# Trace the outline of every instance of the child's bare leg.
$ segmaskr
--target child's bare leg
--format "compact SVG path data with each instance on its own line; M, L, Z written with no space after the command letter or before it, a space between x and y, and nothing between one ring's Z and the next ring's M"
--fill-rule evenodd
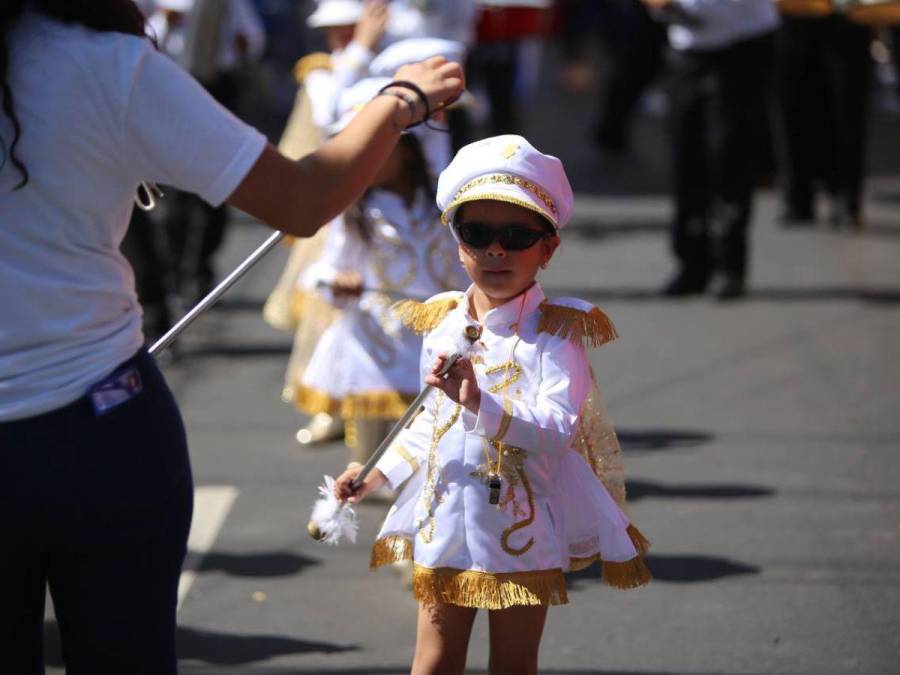
M490 652L490 666L489 671L491 675L503 675L511 673L518 675L537 675L539 647L547 612L547 606L517 606L506 609L489 611Z
M420 603L418 615L417 636L414 660L411 675L462 675L464 671L468 643L477 609L447 604L441 604L426 606Z

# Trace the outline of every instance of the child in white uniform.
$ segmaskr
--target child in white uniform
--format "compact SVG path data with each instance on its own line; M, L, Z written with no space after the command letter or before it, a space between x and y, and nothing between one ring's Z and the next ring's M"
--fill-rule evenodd
M387 432L392 421L400 417L418 390L420 381L416 364L406 357L421 349L421 338L405 327L389 308L399 299L410 296L424 300L436 293L458 286L465 276L455 253L455 244L441 224L439 212L434 207L433 184L421 137L437 132L423 126L415 133L405 135L374 181L373 187L352 207L332 222L322 256L303 274L303 287L329 298L342 314L322 335L295 391L295 403L302 412L312 415L322 412L340 416L347 426L346 440L353 459L364 462ZM389 80L385 78L368 78L342 94L341 105L346 114L337 126L346 125L360 106L371 99Z
M499 136L465 146L439 178L438 203L459 244L459 257L474 284L465 292L442 293L424 303L406 302L397 308L410 326L425 334L419 370L424 381L438 389L409 428L402 432L355 494L349 485L361 468L353 465L336 480L336 496L355 502L382 485L405 486L386 519L373 550L372 566L407 559L414 560L413 593L420 603L418 638L413 673L463 672L467 640L477 607L490 610L492 673L536 673L538 646L548 605L567 603L563 572L600 562L609 585L631 589L650 580L641 558L648 545L603 484L609 478L612 493L622 502L625 494L616 478L617 445L610 427L595 411L602 408L585 349L615 338L615 330L606 316L590 304L574 298L547 300L534 276L548 263L559 243L558 231L571 216L573 196L560 160L540 153L520 136ZM452 345L466 329L480 335L468 356L456 362L445 379L437 376ZM614 450L605 455L595 446L604 439Z

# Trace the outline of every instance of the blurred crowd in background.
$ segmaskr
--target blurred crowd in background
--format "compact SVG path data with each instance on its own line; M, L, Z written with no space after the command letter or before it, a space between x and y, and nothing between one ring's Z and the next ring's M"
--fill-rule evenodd
M191 72L218 101L278 142L305 86L310 54L325 53L336 59L358 47L367 60L395 41L411 37L438 37L464 44L469 93L450 121L452 149L487 135L519 132L529 104L549 77L564 91L583 93L585 104L596 109L595 123L583 133L598 152L619 155L631 152L633 120L647 113L667 118L670 134L669 162L673 205L671 244L678 265L676 275L661 286L661 294L675 296L710 292L721 300L743 297L747 284L747 233L755 188L777 186L783 198L782 224L787 227L813 226L820 219L832 226L852 230L865 227L863 200L866 166L867 113L877 87L879 106L900 110L900 48L900 3L863 0L838 4L828 0L502 0L392 0L383 26L359 25L364 3L344 0L138 0L159 47ZM173 317L207 293L226 270L216 269L215 257L227 232L228 212L162 186L167 196L153 212L137 209L124 248L135 268L149 339L170 327ZM545 64L553 63L558 72L546 73Z

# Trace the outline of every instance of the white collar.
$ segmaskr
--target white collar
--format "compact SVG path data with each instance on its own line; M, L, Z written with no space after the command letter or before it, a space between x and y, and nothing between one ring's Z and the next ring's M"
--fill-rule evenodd
M516 323L538 309L541 303L546 299L539 282L535 281L525 292L520 294L503 304L488 311L483 318L483 324L493 332L500 333L517 330ZM466 299L470 302L475 285L470 285L466 292Z

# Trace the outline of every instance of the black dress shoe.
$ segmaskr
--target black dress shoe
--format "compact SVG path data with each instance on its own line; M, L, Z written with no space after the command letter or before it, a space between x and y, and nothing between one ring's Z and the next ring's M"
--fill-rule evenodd
M725 301L738 299L744 297L747 292L745 282L743 278L735 275L722 275L714 278L711 283L710 288L712 295L718 300Z
M669 297L677 297L700 294L705 291L708 282L708 278L702 276L680 272L673 277L661 290L662 295Z

